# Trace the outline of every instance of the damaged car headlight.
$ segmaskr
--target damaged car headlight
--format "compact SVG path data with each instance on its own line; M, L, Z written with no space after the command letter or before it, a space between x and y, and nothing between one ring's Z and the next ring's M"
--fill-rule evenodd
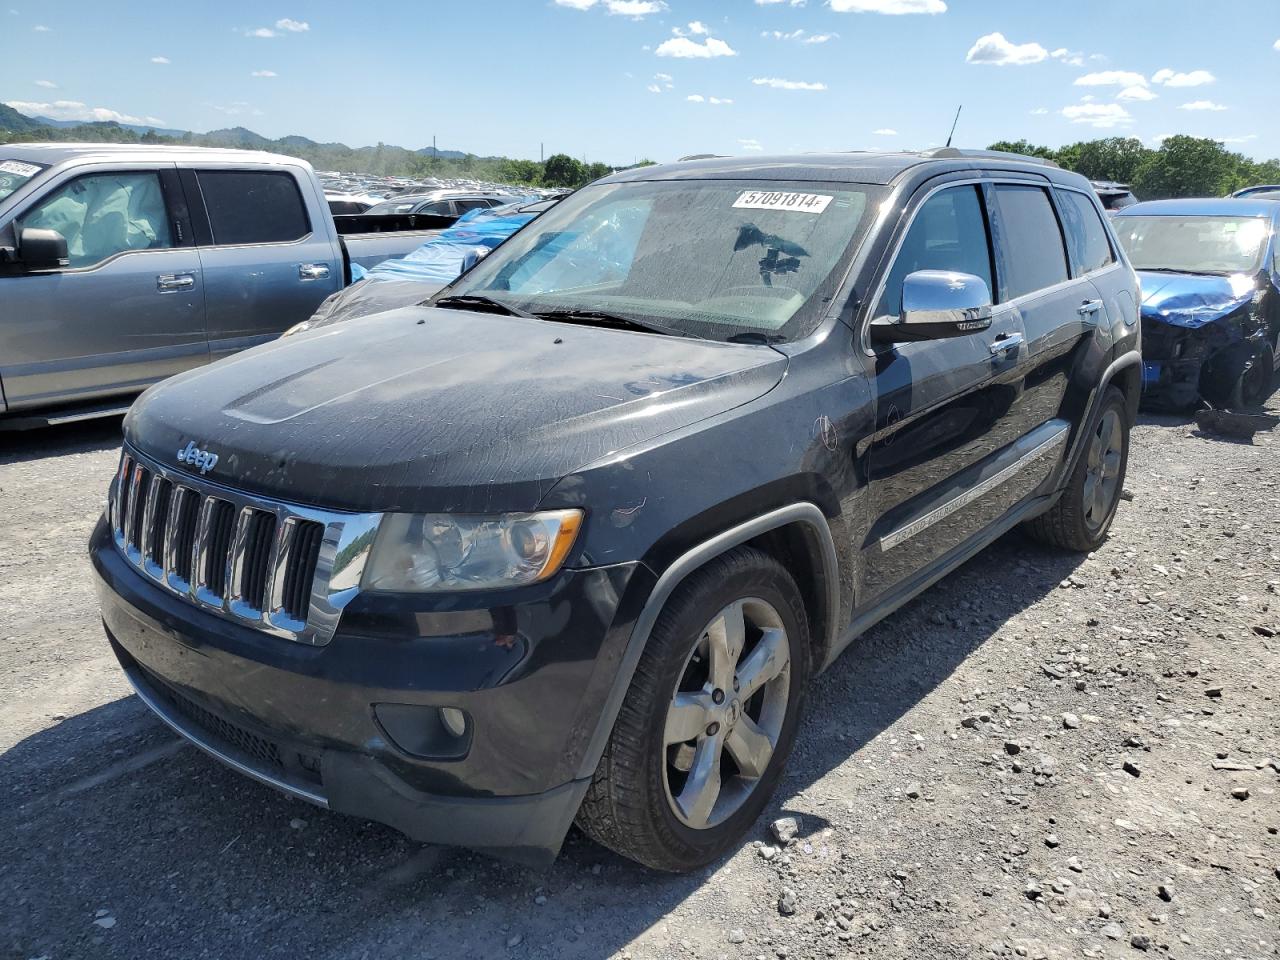
M383 518L362 581L362 589L375 592L446 592L514 587L540 582L552 576L563 566L582 524L583 510L570 509L537 513L478 516L435 514L388 514Z

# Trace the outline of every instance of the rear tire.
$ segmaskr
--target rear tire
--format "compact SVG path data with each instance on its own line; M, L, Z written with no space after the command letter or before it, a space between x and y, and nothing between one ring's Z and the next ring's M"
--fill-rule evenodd
M1254 347L1241 343L1225 355L1213 358L1207 366L1201 382L1201 395L1215 407L1238 411L1262 406L1270 395L1273 383L1275 358L1271 347L1265 344Z
M655 869L682 873L708 864L738 844L763 811L776 786L794 741L810 670L810 638L804 603L792 577L773 557L752 547L740 547L715 559L684 580L663 608L645 647L605 751L576 819L580 828L594 840L624 856Z
M1099 409L1091 420L1083 453L1073 469L1065 490L1050 510L1025 524L1025 528L1032 537L1048 545L1075 552L1093 551L1104 542L1120 499L1127 468L1129 433L1125 395L1112 385L1104 395Z

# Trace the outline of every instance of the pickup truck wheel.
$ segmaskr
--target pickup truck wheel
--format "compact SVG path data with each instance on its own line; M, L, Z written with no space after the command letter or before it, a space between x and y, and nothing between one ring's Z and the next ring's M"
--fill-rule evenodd
M1035 538L1050 545L1077 552L1093 551L1104 542L1118 505L1126 473L1129 444L1129 429L1124 395L1115 387L1109 387L1087 435L1085 451L1077 463L1059 500L1049 511L1026 524L1027 531Z
M801 596L790 574L771 556L745 546L721 556L689 576L671 597L654 626L599 766L578 815L578 825L597 842L647 866L673 872L686 872L711 862L735 845L759 816L775 788L794 740L810 667L808 623Z

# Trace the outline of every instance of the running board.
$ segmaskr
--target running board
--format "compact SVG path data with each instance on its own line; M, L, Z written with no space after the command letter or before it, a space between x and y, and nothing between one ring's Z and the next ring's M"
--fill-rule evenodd
M121 404L117 402L101 406L60 409L42 413L38 412L5 416L0 414L0 432L28 430L63 425L112 416L122 416L130 410L131 403Z

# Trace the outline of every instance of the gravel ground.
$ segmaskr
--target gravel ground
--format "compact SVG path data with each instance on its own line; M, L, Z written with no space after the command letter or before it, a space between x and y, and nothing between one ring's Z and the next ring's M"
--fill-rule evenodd
M1109 543L1089 558L1057 555L1012 534L859 640L813 687L799 744L770 813L739 853L692 877L657 876L573 835L554 867L535 872L455 850L419 846L384 827L324 813L243 779L174 739L130 694L102 638L83 549L115 463L119 421L0 438L0 799L0 955L17 958L124 957L296 958L623 957L1139 957L1143 952L1183 958L1276 956L1280 936L1280 706L1276 703L1280 640L1280 431L1257 435L1252 444L1208 437L1184 420L1146 417L1134 433L1128 490ZM769 821L794 816L797 836L778 846Z

